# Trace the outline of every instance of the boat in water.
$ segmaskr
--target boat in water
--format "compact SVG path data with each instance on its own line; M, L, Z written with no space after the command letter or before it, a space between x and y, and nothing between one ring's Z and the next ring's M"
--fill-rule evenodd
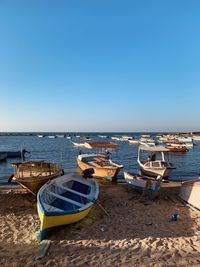
M37 197L37 208L39 216L41 222L39 236L40 241L44 239L49 231L50 230L55 227L63 225L71 224L81 220L89 213L98 198L99 192L99 186L97 182L92 179L87 179L76 175L64 175L46 183L39 191Z
M46 182L64 174L64 170L54 163L50 163L41 161L27 161L29 162L25 162L11 163L14 168L14 173L9 180L9 182L12 180L17 182L18 183L33 194L36 195L41 186L46 183Z
M170 151L166 148L161 146L148 146L142 145L144 146L139 146L138 153L137 161L139 165L142 172L147 175L155 177L160 176L166 178L170 175L173 169L175 169L175 168L172 163L171 163L166 159L165 154L165 153ZM142 156L146 156L145 160Z
M94 169L94 172L93 177L100 177L105 178L112 181L116 180L119 172L123 167L123 165L118 164L107 158L105 154L82 154L77 157L77 161L78 165L82 171L92 168Z

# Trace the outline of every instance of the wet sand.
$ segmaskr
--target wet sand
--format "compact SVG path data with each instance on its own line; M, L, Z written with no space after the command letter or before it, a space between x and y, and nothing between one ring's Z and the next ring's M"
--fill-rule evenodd
M52 242L47 254L42 260L36 260L40 244L37 240L36 233L39 229L40 222L37 214L36 203L32 195L21 190L0 190L0 266L18 267L25 266L66 266L70 267L77 266L129 266L200 266L200 212L191 209L181 203L177 196L178 188L168 187L162 188L158 197L151 201L148 196L142 196L139 192L131 190L125 185L101 185L101 191L99 199L100 203L108 212L109 216L96 204L91 213L84 220L73 225L61 227L51 232L48 238ZM178 213L181 217L176 221L171 223L170 218L173 213Z

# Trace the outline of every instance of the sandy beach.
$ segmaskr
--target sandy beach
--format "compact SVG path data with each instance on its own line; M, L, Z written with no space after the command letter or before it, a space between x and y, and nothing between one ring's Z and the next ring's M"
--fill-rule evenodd
M200 213L184 205L177 197L178 188L162 188L157 198L152 200L136 191L131 190L125 185L101 185L101 191L99 201L109 214L109 216L96 204L91 213L84 220L73 225L62 227L53 231L47 238L52 241L49 250L46 256L40 260L36 260L40 244L37 240L36 236L40 223L37 213L36 206L36 202L32 195L21 190L16 191L12 190L1 190L0 199L1 203L0 212L0 266L18 267L27 266L71 266L173 266L200 266ZM170 218L173 213L178 213L180 217L177 221L171 222Z

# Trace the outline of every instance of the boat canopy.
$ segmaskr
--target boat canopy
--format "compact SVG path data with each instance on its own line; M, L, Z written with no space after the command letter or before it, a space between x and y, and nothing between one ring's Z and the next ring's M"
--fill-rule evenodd
M86 142L85 145L85 147L92 149L93 148L100 148L111 149L115 149L119 146L117 144L110 142Z
M162 146L148 146L142 145L141 147L140 145L140 150L151 152L169 152L169 149L166 148Z

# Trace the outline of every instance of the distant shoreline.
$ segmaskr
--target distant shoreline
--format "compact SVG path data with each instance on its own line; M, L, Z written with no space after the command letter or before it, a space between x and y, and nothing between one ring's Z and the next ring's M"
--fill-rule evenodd
M153 135L162 134L166 134L191 135L195 135L200 134L200 131L186 132L147 132L149 131L143 132L80 132L74 131L76 132L0 132L0 136L33 136L42 135L46 136L50 134L58 134L73 135L80 134L85 135L85 134L89 135L96 134L103 134L101 133L108 134L115 134L113 135L120 134L130 134L134 135L141 134L148 134Z

